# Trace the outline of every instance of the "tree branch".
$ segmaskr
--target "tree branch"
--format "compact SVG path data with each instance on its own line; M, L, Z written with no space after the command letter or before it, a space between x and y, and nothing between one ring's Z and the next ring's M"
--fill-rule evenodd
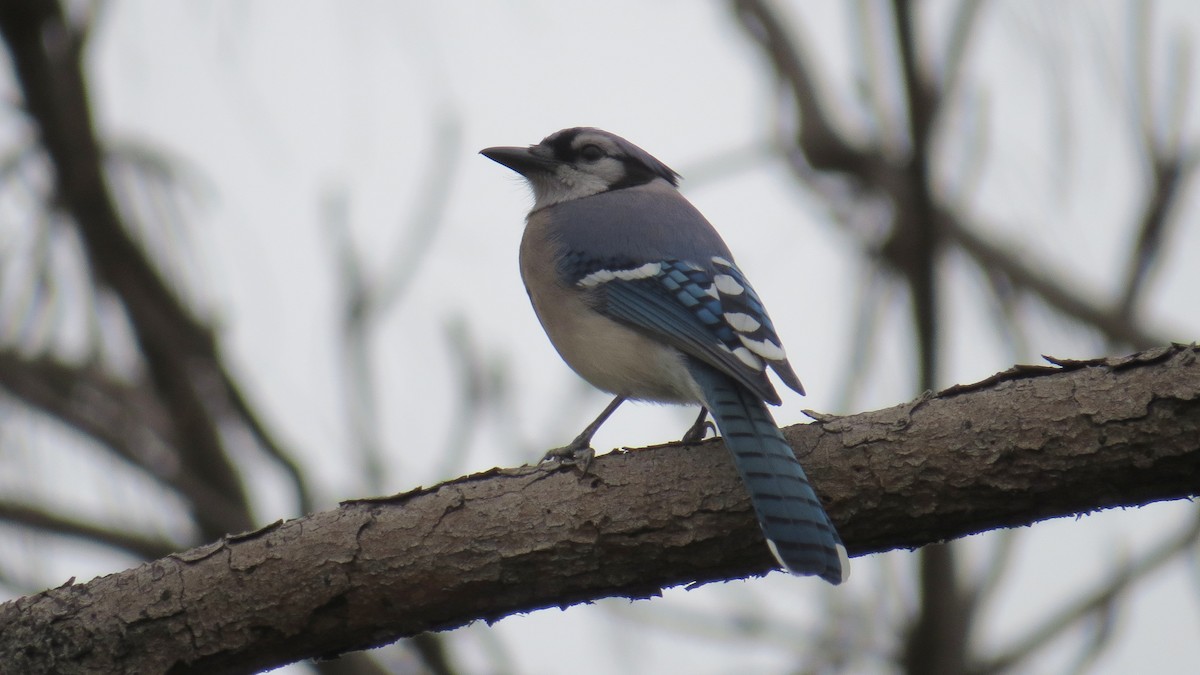
M339 508L236 536L80 585L67 585L0 605L0 672L249 672L305 658L380 645L405 636L552 606L564 606L610 596L638 598L656 595L665 587L763 574L773 566L745 495L720 441L689 447L674 444L602 456L588 475L535 467L497 469L388 498L347 503ZM894 408L787 428L787 435L820 491L850 550L856 555L921 545L995 528L1018 526L1049 518L1191 496L1200 484L1200 346L1168 347L1122 359L1061 363L1061 367L1016 367L978 384L961 386Z
M159 538L128 532L51 513L40 508L0 499L0 520L29 528L39 532L78 538L124 551L137 558L150 559L168 554L174 548L169 541Z
M216 489L190 472L180 470L173 429L168 416L152 393L144 388L125 384L94 368L72 366L47 357L26 358L12 350L0 349L0 390L7 391L30 407L38 410L96 441L135 468L176 492L192 505L191 512L202 531L229 531L245 521L246 514L232 505Z
M789 33L780 15L764 0L732 0L732 9L754 39L758 42L782 80L790 89L799 111L796 145L804 149L806 159L812 167L820 171L842 172L855 176L860 176L869 172L876 160L873 155L854 148L838 133L823 106L817 80L808 65L812 60L806 52L805 46L797 33Z
M213 332L184 306L133 239L117 208L105 178L100 142L90 114L91 108L82 65L83 33L69 25L62 8L55 0L31 0L20 3L0 3L0 29L29 117L54 169L56 198L73 219L98 282L112 289L127 315L156 392L177 434L179 456L188 471L228 503L225 511L235 515L245 528L252 522L249 504L236 470L221 443L219 415L233 413L295 481L300 502L308 502L308 490L294 464L250 412L229 373L224 368ZM202 514L196 517L206 533L215 535L223 530L210 528Z
M1154 328L1114 312L1107 304L1095 302L1074 289L1079 285L1063 281L1050 271L1053 266L1046 258L1038 259L1032 252L1024 251L1019 255L1013 249L991 241L976 233L980 228L970 226L949 211L941 210L939 214L939 228L944 236L968 255L984 270L990 274L1001 276L1017 289L1029 293L1060 313L1098 331L1112 343L1127 345L1137 349L1146 349L1165 340Z
M927 202L933 209L918 207L918 217L911 216L915 199L931 199L924 188L914 189L911 168L889 156L886 142L878 147L858 149L842 137L821 105L816 76L799 30L789 30L782 16L763 0L730 0L737 17L770 60L774 70L797 103L799 134L783 152L795 176L828 196L835 208L846 208L845 200L859 200L861 195L885 195L898 215L884 249L870 235L847 228L859 236L867 253L881 256L889 265L910 280L933 244L962 249L986 274L1005 278L1020 290L1035 296L1059 312L1098 331L1111 342L1142 350L1165 341L1161 331L1150 330L1120 311L1119 302L1097 303L1063 281L1044 272L1046 261L1030 261L1028 251L1018 254L979 235L985 229L940 200ZM948 73L941 90L929 90L936 85L918 83L925 91L914 91L910 85L905 96L917 96L916 104L909 102L909 121L926 120L927 126L914 126L914 144L928 137L942 101L928 99L957 88L953 73ZM964 6L956 20L949 50L955 62L965 58L963 43L975 19L976 7ZM823 174L831 174L846 182L849 189L834 188ZM924 233L923 237L908 236L910 232ZM914 150L920 156L922 147L915 145ZM915 132L927 128L924 137Z

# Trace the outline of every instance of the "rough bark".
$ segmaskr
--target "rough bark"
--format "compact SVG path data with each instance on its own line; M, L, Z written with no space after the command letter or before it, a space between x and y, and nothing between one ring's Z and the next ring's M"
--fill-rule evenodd
M577 471L538 468L496 469L384 499L345 503L340 508L238 535L83 584L71 584L0 605L0 672L250 672L302 659L384 644L403 636L610 596L648 597L669 586L764 574L773 566L741 487L719 440L691 448L673 444L601 456L583 479ZM978 384L956 387L895 408L790 427L786 432L854 555L913 547L995 528L1022 526L1044 519L1195 495L1200 485L1200 349L1193 345L1159 349L1123 359L1059 363L1058 367L1016 367Z

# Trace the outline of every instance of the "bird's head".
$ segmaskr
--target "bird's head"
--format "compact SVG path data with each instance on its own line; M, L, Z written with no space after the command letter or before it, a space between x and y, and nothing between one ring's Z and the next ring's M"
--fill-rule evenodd
M610 132L588 127L577 127L562 130L548 136L539 143L528 147L493 147L482 150L481 154L521 174L531 184L535 199L534 210L603 192L642 185L661 179L678 186L678 174L638 146Z

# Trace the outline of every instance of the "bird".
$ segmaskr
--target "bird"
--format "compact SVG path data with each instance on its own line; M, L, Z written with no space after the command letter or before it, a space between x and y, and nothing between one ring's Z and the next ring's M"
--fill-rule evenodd
M549 451L546 457L591 463L591 437L626 399L701 406L700 415L682 440L693 444L706 437L710 413L747 491L770 551L785 570L797 575L815 575L835 585L849 577L847 550L766 405L782 403L766 372L769 367L791 390L805 394L764 306L715 228L679 191L680 175L637 145L613 133L591 127L573 127L554 132L535 145L488 147L479 153L517 173L531 186L534 199L519 246L519 269L534 311L549 339L567 365L591 385L616 397L569 445Z

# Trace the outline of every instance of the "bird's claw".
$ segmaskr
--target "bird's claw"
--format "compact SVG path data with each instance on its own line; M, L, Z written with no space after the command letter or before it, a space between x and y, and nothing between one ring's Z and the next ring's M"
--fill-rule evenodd
M595 455L595 450L588 444L573 443L566 446L552 449L545 453L540 463L555 461L565 466L579 466L583 475L587 475Z
M692 426L682 437L681 442L685 444L695 444L704 440L707 436L709 431L712 431L715 435L717 431L715 425L710 421L706 421Z

